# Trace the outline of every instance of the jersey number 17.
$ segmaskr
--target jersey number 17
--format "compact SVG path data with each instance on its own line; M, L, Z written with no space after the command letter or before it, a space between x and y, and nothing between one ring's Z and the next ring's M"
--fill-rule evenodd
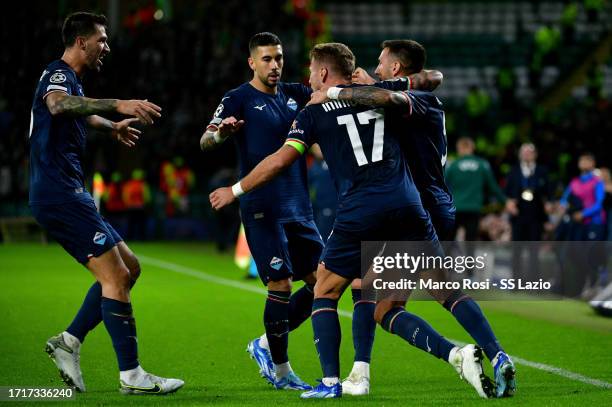
M383 157L384 133L384 115L381 109L369 110L355 114L360 125L367 125L371 120L375 120L374 127L374 135L371 162L381 161ZM357 126L353 114L349 114L336 117L339 125L345 125L348 133L355 157L359 166L368 165L368 160L365 154Z

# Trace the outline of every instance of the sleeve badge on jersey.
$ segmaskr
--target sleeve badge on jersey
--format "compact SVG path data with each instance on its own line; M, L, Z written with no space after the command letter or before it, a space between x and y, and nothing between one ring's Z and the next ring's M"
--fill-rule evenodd
M56 72L50 77L49 81L52 83L63 83L67 80L66 75L60 72Z
M215 112L213 117L219 117L220 115L223 111L224 107L223 103L220 103Z

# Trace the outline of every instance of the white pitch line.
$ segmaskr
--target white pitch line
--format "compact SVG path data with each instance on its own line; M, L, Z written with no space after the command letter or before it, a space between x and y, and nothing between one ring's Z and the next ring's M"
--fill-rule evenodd
M137 255L142 263L185 275L197 278L206 281L264 295L268 293L264 288L254 286L250 284L212 275L196 269L169 262L159 259L141 255ZM514 362L519 364L550 373L572 380L598 387L608 389L612 389L612 383L597 379L592 378L557 367L537 362L530 361L516 356L511 356ZM352 319L352 313L344 310L338 309L338 315ZM461 342L448 338L453 342L461 345Z

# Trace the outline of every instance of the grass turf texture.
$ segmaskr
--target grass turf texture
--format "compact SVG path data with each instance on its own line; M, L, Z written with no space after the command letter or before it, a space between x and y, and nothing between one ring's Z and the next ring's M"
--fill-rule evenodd
M275 391L259 377L254 363L245 352L247 342L263 332L262 313L265 296L174 272L161 267L143 264L143 273L132 295L138 330L140 360L144 368L158 375L183 378L187 385L176 394L164 397L144 396L125 397L119 394L117 366L110 340L102 324L87 337L81 352L81 364L88 392L78 395L74 403L104 405L281 405L285 406L310 404L375 406L410 405L473 405L489 403L496 405L605 405L612 400L612 391L518 364L518 390L514 399L480 400L473 389L461 381L450 366L378 328L373 355L371 395L361 398L347 396L340 400L299 400L299 392ZM80 266L57 245L13 244L0 246L0 386L62 387L57 371L42 349L47 338L63 330L70 322L93 280L88 271ZM547 364L607 382L612 382L612 320L595 316L586 304L572 301L550 302L490 302L481 304L500 340L508 352L528 360ZM213 275L242 282L243 273L235 268L231 256L216 254L210 246L191 243L148 243L129 245L137 254L191 268ZM302 378L311 383L321 376L310 325L309 320L290 336L291 365ZM467 342L472 341L449 313L434 302L416 302L408 304L408 309L426 319L446 337ZM341 351L342 375L347 375L352 364L352 347L350 318L340 317L344 337ZM340 305L341 309L351 311L350 295L346 293ZM246 283L254 288L261 288L259 280ZM488 374L492 374L487 360Z

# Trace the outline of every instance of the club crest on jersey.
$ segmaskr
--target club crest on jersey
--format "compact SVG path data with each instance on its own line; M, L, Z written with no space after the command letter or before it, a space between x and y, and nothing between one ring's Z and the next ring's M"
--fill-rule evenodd
M49 81L52 83L62 83L66 81L66 75L60 72L56 72L50 77Z
M270 262L270 266L274 269L279 271L283 264L283 260L277 257L273 257L271 261Z
M98 245L104 245L104 244L106 241L107 236L104 233L98 232L97 231L93 239L93 242Z
M287 102L287 107L294 111L296 111L298 106L296 101L292 98L289 98Z

